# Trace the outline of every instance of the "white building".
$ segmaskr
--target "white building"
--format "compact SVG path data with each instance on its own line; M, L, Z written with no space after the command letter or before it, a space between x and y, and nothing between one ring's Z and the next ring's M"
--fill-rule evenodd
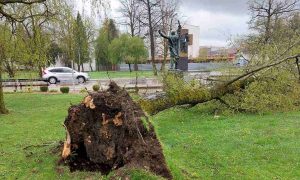
M190 59L195 58L197 58L199 55L200 39L200 27L198 26L191 25L185 24L187 25L184 25L183 29L188 29L189 34L193 35L192 36L192 45L189 45L188 50L188 56Z

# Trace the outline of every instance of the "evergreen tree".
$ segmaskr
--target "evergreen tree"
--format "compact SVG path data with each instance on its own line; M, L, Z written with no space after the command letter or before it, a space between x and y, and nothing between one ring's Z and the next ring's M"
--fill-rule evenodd
M99 71L101 66L106 68L106 70L110 70L112 66L112 61L110 61L109 56L109 46L114 39L118 37L118 30L115 24L114 20L110 19L106 19L103 24L101 29L100 30L98 38L97 37L95 52L96 61L97 71L98 69Z
M85 63L89 61L89 55L88 44L88 40L87 36L86 29L81 18L80 14L78 13L74 28L74 42L75 48L74 46L75 62L76 62L78 71L83 70L83 63ZM79 67L82 66L82 69Z

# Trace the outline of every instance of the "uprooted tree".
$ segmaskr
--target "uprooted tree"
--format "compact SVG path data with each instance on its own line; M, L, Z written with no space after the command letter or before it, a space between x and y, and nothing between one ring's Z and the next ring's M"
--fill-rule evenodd
M274 103L276 107L276 102L281 101L281 104L288 103L285 99L296 94L300 94L299 88L300 74L299 62L300 42L300 23L299 0L267 0L263 1L257 0L249 0L249 8L251 15L250 28L256 32L236 40L233 44L235 46L246 54L249 63L240 76L224 82L217 83L212 86L208 87L198 82L194 82L188 83L183 81L181 77L165 75L164 79L164 83L166 94L155 98L146 98L141 100L141 104L148 113L153 114L177 105L183 105L187 104L194 105L211 101L216 100L232 108L242 110L250 110L247 106L244 107L236 105L246 97L247 102L258 102L263 99L260 95L267 99L274 98L272 103L271 99L266 105ZM274 93L269 95L266 89L273 87ZM232 96L230 100L235 99L233 104L228 101L228 96ZM298 106L299 102L295 101L290 102ZM238 95L242 98L237 99ZM255 88L262 91L255 90Z
M300 81L300 71L299 66L300 54L287 57L280 60L255 69L245 73L229 81L223 83L219 83L212 87L206 87L198 84L198 86L193 85L193 82L186 86L183 84L177 84L179 82L185 83L180 76L171 74L165 76L165 89L167 89L167 93L162 96L157 96L154 98L146 98L141 100L140 103L145 111L152 115L169 108L180 105L190 105L195 106L195 105L215 100L219 101L224 104L229 106L229 104L222 98L229 94L235 94L235 93L245 89L252 83L257 81L262 74L258 74L263 71L267 71L275 67L293 60L296 62L295 66L297 66L299 77L299 83ZM175 81L178 86L180 87L167 87L169 86L173 86Z
M152 172L163 177L170 179L172 178L171 174L166 164L160 143L157 138L153 127L138 104L134 102L126 91L120 88L112 81L108 90L94 93L92 93L85 98L81 104L71 106L67 117L64 123L67 132L67 136L62 154L63 159L67 162L70 167L71 171L80 170L100 171L105 174L109 172L123 167L128 168L141 168Z

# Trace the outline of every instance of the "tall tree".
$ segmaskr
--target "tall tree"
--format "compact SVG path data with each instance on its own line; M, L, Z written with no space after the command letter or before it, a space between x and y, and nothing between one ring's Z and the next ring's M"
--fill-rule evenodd
M156 42L155 44L156 38L156 34L158 26L161 21L161 17L159 11L160 13L159 6L159 0L140 0L140 3L143 9L142 9L144 13L143 15L143 19L141 19L143 25L147 27L147 33L150 43L150 56L154 75L157 75L157 68L155 63L156 51Z
M4 114L8 113L8 111L5 106L4 99L3 91L2 80L2 71L3 73L2 64L2 60L4 57L3 58L4 54L4 48L2 44L0 44L0 114Z
M127 34L123 34L118 38L114 39L109 46L109 53L110 59L113 63L117 63L124 62L129 63L142 62L146 60L147 54L147 50L145 47L144 41L140 38L135 36L133 37Z
M74 30L74 41L75 49L74 47L75 61L76 62L78 69L78 71L83 70L83 63L84 63L88 62L90 57L89 58L88 40L87 36L86 29L81 18L80 14L78 12ZM82 66L82 68L79 67Z
M265 44L269 42L275 27L277 27L275 25L278 19L283 17L287 17L293 12L300 9L297 9L297 3L299 3L299 0L251 0L250 3L249 9L252 15L252 17L250 23L250 27L255 30L256 30L264 35L263 40Z
M162 18L161 23L161 27L159 28L165 32L170 32L172 29L173 24L172 23L176 21L175 19L177 15L178 5L178 0L161 0L160 5L159 3L161 18ZM161 71L164 71L165 69L165 65L167 60L168 52L168 43L167 39L163 38L160 36L161 38L163 51L163 60L162 62Z
M14 27L16 27L16 23L23 23L28 19L36 17L49 16L47 15L51 14L48 8L49 3L48 5L45 0L0 0L0 19L4 18L15 25ZM8 111L6 110L3 98L2 75L1 77L3 70L3 59L5 59L5 54L6 48L5 50L4 43L6 41L0 41L0 114L7 113ZM38 11L33 12L31 8L37 7ZM18 9L18 13L15 12L16 9ZM11 32L14 32L13 28Z
M118 33L119 33L114 21L115 20L109 19L105 19L101 29L100 30L99 35L96 41L95 54L97 71L101 69L101 67L105 67L106 70L111 70L112 68L112 64L110 60L109 59L109 55L108 48L110 44L113 40L114 39L118 37Z

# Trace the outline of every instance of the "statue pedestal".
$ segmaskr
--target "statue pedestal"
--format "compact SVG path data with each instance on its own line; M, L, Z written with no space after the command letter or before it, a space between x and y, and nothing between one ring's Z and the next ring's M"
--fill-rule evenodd
M184 71L188 71L188 57L180 57L180 58L177 65L178 70Z

